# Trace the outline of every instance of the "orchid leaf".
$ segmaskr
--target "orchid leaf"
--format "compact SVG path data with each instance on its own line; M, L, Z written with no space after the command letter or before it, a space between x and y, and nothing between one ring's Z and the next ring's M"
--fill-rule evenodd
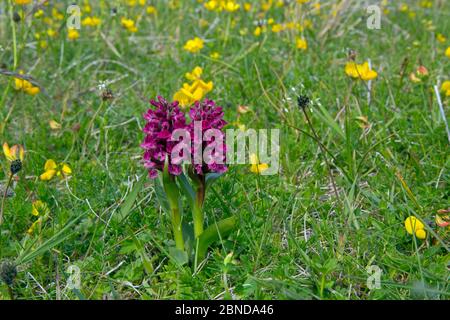
M207 188L215 182L219 177L223 175L223 173L208 173L205 178L206 186Z
M155 179L154 181L155 193L159 203L165 213L170 215L171 211L170 208L169 201L165 193L162 185L162 181L159 179Z
M186 252L178 249L175 247L170 247L169 250L168 250L171 257L172 258L181 266L187 264L188 262L188 256Z
M185 174L183 172L182 174L178 176L178 179L181 189L187 198L190 206L192 210L195 203L195 192L193 188L189 182Z
M198 239L197 256L198 261L203 260L210 245L211 245L215 242L220 240L230 234L230 233L234 228L236 224L236 217L231 217L224 219L215 223L210 226L202 233Z
M113 219L117 221L122 221L128 216L132 209L137 197L139 193L142 189L144 185L145 180L145 176L140 176L136 182L135 183L132 190L131 191L126 197L121 207L121 210L115 215Z

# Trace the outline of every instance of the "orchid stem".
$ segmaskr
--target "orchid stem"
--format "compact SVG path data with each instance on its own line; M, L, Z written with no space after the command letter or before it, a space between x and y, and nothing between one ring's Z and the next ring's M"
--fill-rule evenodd
M195 238L197 238L203 233L204 229L204 224L203 205L205 197L205 184L203 180L201 180L201 181L198 185L196 193L196 197L193 209L194 234Z
M168 173L168 162L166 158L166 163L164 168L163 177L163 184L166 195L168 200L171 213L172 226L175 243L178 250L184 251L184 244L181 219L181 216L179 204L179 194L178 189L173 176Z
M196 204L193 211L194 232L195 238L198 238L203 232L203 215L202 208Z
M176 248L182 251L184 251L184 244L182 231L181 220L181 216L180 214L178 205L174 206L171 203L172 217L172 224L174 236L175 244L176 244Z

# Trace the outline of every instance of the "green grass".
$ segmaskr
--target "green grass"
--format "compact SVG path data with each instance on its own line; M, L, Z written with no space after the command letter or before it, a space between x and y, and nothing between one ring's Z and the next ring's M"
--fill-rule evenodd
M432 8L421 8L416 1L405 1L416 14L414 19L398 9L401 4L391 4L379 30L367 30L365 8L352 1L327 30L333 3L344 1L325 1L318 15L309 6L272 7L264 16L281 23L306 18L314 23L302 33L308 44L306 52L295 48L296 31L267 32L256 38L253 32L259 6L255 0L253 12L218 13L206 11L197 1L180 1L177 9L156 0L157 17L147 14L144 7L119 6L118 15L111 18L108 7L100 8L101 1L93 2L93 14L103 19L100 28L81 27L79 40L67 41L65 22L54 20L58 37L48 40L48 49L40 48L33 35L49 28L42 20L31 17L14 25L17 44L17 66L14 70L12 24L3 10L0 19L0 63L4 71L25 70L43 89L34 97L15 91L13 77L0 75L1 142L24 145L27 155L12 197L5 200L5 222L0 227L0 258L21 262L13 289L16 299L137 299L211 299L216 298L263 299L449 299L449 231L433 225L436 210L449 207L449 143L431 86L449 79L450 61L443 53L450 44L450 7L448 1L436 1ZM204 68L203 78L214 82L214 90L207 95L225 108L225 119L232 124L237 118L236 106L247 105L253 111L239 117L248 128L280 128L280 174L261 177L250 172L249 165L234 165L208 192L205 210L208 223L235 215L239 224L229 237L214 246L198 273L189 265L178 266L167 252L173 244L169 219L158 205L153 182L148 178L133 202L133 189L138 177L146 174L141 164L142 114L150 107L148 100L160 94L170 99L196 65ZM369 59L379 76L372 83L372 100L369 106L364 84L346 77L344 70L348 49L356 50L359 64ZM47 159L69 163L74 173L67 183L57 177L48 182L38 180ZM38 199L48 203L51 213L41 232L28 236L26 232L36 218L31 213L31 202ZM413 238L405 230L403 222L411 214L431 222L426 241ZM296 107L292 87L314 100L307 112L316 134L331 155L326 155L317 143L303 113ZM381 289L368 290L366 266L377 265L382 269ZM68 266L75 265L81 269L81 290L67 289ZM198 55L183 51L184 42L196 36L206 39L205 46ZM431 75L420 84L413 84L407 77L422 63ZM109 81L115 99L103 104L97 87L100 81ZM138 32L133 35L120 26L120 17L138 18ZM367 116L372 129L365 134L356 121L358 116ZM7 184L9 165L3 157L1 179ZM0 283L0 299L10 299L7 286ZM53 119L62 125L62 130L51 130L49 123ZM224 258L233 251L233 264L224 265ZM438 32L449 38L443 44L435 39ZM120 222L113 218L126 210L126 218ZM55 1L43 9L49 17ZM211 52L220 52L220 60L210 59ZM427 30L426 21L432 21L435 31ZM404 75L400 76L404 59L408 59ZM409 194L397 173L401 175L411 191ZM59 12L65 12L63 1L58 1ZM442 95L447 114L449 100ZM330 175L336 184L337 198L332 186ZM200 18L210 23L202 28ZM191 219L186 205L186 219Z

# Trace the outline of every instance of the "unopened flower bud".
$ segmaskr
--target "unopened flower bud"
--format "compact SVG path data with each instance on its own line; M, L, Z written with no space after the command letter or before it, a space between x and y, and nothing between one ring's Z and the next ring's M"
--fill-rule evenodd
M303 109L307 107L309 105L310 101L309 97L305 95L301 95L297 97L297 101L299 108Z
M10 287L12 286L14 281L17 274L17 270L16 266L13 262L7 261L5 261L0 264L0 278L4 283Z

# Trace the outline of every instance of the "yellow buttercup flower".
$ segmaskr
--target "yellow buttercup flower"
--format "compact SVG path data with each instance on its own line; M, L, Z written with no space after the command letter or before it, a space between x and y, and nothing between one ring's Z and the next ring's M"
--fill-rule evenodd
M43 16L44 15L44 11L42 9L38 9L34 14L35 19L36 18L39 18Z
M269 168L268 164L264 163L260 163L258 158L256 154L251 154L250 157L250 165L251 163L250 171L253 173L260 174Z
M20 5L27 5L31 3L33 1L31 0L14 0L15 4Z
M33 86L33 84L27 80L19 78L14 78L15 84L15 89L21 91L22 91L30 95L35 95L39 93L40 92L40 88L35 86ZM19 71L19 74L24 74L23 71Z
M445 54L449 59L450 57L450 46L446 49Z
M225 11L232 12L237 11L240 7L240 5L236 3L234 2L236 1L222 1L221 6Z
M79 36L79 32L75 29L72 28L68 29L68 33L67 35L68 39L73 41L74 40L78 39L80 35Z
M47 31L47 35L51 38L55 37L57 33L56 32L56 31L52 29L48 29Z
M450 96L450 81L448 80L446 81L444 81L441 87L441 91L445 92L446 97L447 96Z
M148 6L146 9L147 14L157 14L157 11L155 7L153 6Z
M134 33L138 31L137 26L136 28L134 20L125 18L122 18L121 20L121 24L124 28L130 32Z
M90 5L89 4L85 4L83 7L83 11L82 9L83 12L88 14L91 13L92 9Z
M59 177L64 178L71 175L72 171L70 167L66 164L65 163L57 164L56 163L53 159L50 159L46 161L44 168L45 172L44 173L40 175L40 179L44 181L47 181L52 179L55 175Z
M4 142L3 147L3 152L7 160L11 162L15 160L19 160L24 161L24 149L22 145L14 145L10 148L7 142Z
M52 11L52 15L54 19L59 20L63 20L64 18L64 14L60 13L56 8L53 8Z
M33 234L37 226L39 226L39 228L42 224L42 218L40 218L36 220L27 231L28 234L31 235Z
M42 49L46 49L48 46L48 42L44 40L40 40L42 41L39 41L39 47Z
M96 27L96 26L100 25L101 21L100 19L94 16L92 17L88 17L84 18L81 22L82 26Z
M444 43L446 41L446 37L442 34L440 33L439 32L436 36L437 41L441 43Z
M32 203L32 212L31 210L32 215L37 217L39 218L35 221L33 223L27 231L28 234L31 235L33 234L37 226L39 226L39 230L40 230L43 222L47 220L49 215L50 211L47 204L41 200L37 200Z
M349 76L356 79L360 79L366 81L372 80L376 78L377 76L377 72L369 68L368 62L364 62L363 64L356 64L355 62L351 61L346 63L345 69L345 73Z
M282 24L274 24L272 27L272 32L276 33L280 32L284 30L284 28Z
M432 1L428 0L425 0L420 2L420 6L424 8L431 8L433 4Z
M196 101L200 100L208 93L213 89L213 85L212 81L206 82L201 79L201 77L203 70L201 67L197 66L192 71L185 74L185 77L193 83L190 84L184 83L182 88L173 95L173 100L178 101L181 106L184 107L191 105Z
M207 10L212 11L216 10L219 6L219 5L218 1L212 0L210 1L208 1L204 3L204 6Z
M253 34L256 36L260 36L262 32L263 33L266 32L267 29L266 26L257 26L254 31Z
M405 228L408 233L412 235L414 234L417 238L421 239L425 239L426 237L426 233L424 224L418 219L417 218L413 216L409 216L404 222Z
M220 58L220 54L218 52L214 52L210 54L210 58L215 59L213 60L218 60Z
M185 75L185 77L189 80L193 81L196 80L201 79L201 76L203 72L203 69L200 67L198 66L194 68L192 72L187 72Z
M187 41L183 48L185 48L183 49L192 53L198 53L204 46L204 41L201 39L197 37L194 37L196 38Z
M49 213L49 209L46 203L40 200L37 200L32 203L32 215L37 216L35 217L41 216L45 216Z
M304 51L307 50L308 46L307 42L306 40L302 38L298 38L296 41L296 47L299 49Z
M272 0L268 0L262 3L261 4L261 8L263 11L267 11L270 10L273 1Z

